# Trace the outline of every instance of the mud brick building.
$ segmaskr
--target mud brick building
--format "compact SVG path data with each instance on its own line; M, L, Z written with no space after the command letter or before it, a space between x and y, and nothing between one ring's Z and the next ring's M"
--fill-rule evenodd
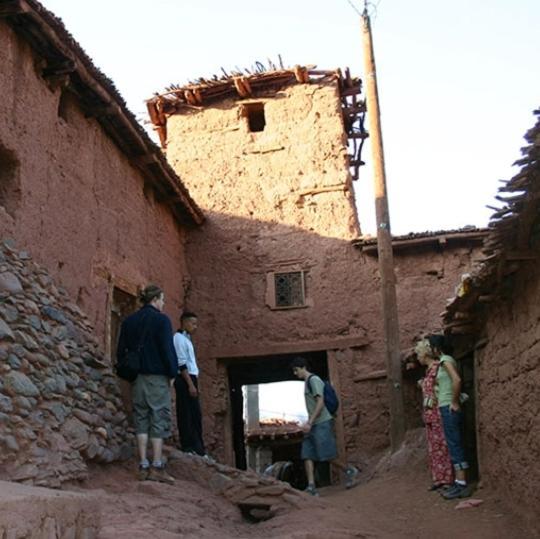
M149 281L160 282L167 292L168 312L175 315L183 302L187 273L184 246L188 228L201 224L203 216L183 185L158 149L128 110L112 82L99 71L58 20L37 2L23 0L0 3L0 177L0 237L13 239L19 248L27 251L44 266L88 315L98 336L109 353L115 339L119 318L134 306L137 287Z
M128 458L132 453L132 439L117 378L112 371L111 359L121 318L136 308L137 289L149 281L161 282L167 292L168 312L175 316L183 303L188 276L184 250L187 231L203 222L203 215L161 153L129 111L112 83L96 68L59 21L36 1L0 2L0 222L0 470L1 478L49 486L86 477L88 461L109 462Z
M499 189L500 208L493 214L490 224L490 231L483 250L484 258L461 283L458 293L446 310L444 317L445 329L455 342L460 357L474 362L476 374L476 412L479 468L482 480L504 491L518 512L522 513L540 531L538 516L540 497L537 486L540 481L540 402L539 398L540 374L540 278L538 264L540 248L540 122L537 118L536 124L526 135L527 146L523 150L523 158L517 162L521 167L520 171Z
M289 360L300 353L311 360L314 372L331 379L342 401L337 421L339 453L358 463L388 447L388 411L376 240L362 236L353 193L353 181L360 178L364 107L360 82L347 72L275 67L172 88L147 103L164 152L154 144L129 111L111 81L99 71L58 20L35 0L0 1L0 374L0 479L54 487L88 476L88 462L108 463L129 458L133 449L129 422L111 360L121 319L134 309L137 287L154 280L167 291L167 313L174 318L186 307L199 313L201 324L196 340L202 368L201 384L207 446L214 456L227 463L245 467L246 442L267 446L268 431L244 432L242 386L291 379ZM500 189L503 206L493 215L489 232L473 229L414 234L393 238L402 349L407 351L421 334L441 327L452 337L472 399L468 407L481 479L509 493L517 511L537 524L540 442L538 387L540 383L539 342L540 124L529 131L520 172ZM285 436L274 430L269 435L282 461L288 457L285 440L299 444L300 432L295 428ZM405 388L408 427L419 425L413 383ZM269 496L276 486L248 478L246 496ZM84 518L76 527L89 529L96 524ZM484 260L473 266L483 247ZM231 481L239 471L229 470Z
M332 380L343 402L337 422L340 453L357 462L388 446L388 414L375 240L362 238L351 183L358 178L364 132L360 81L346 72L282 67L175 88L149 101L149 111L167 155L154 145L129 111L111 81L101 73L55 17L34 0L20 0L0 3L0 236L6 243L6 260L1 266L0 344L4 373L16 382L2 392L3 419L13 420L4 456L17 455L17 465L29 464L27 481L59 482L85 474L85 460L111 461L128 455L120 394L111 373L111 357L120 320L136 307L135 295L139 286L151 280L161 283L167 292L167 313L174 319L185 305L199 313L202 325L197 341L201 362L206 434L209 450L227 463L245 465L242 385L291 379L289 360L298 353L309 357L316 372ZM398 237L394 241L403 348L410 347L417 335L440 325L438 316L459 275L468 270L485 233L476 229ZM35 428L48 427L53 433L49 446L71 451L55 434L61 427L58 416L80 409L71 424L78 454L76 466L47 467L49 452L34 463L34 444L12 436L17 422L23 421L29 406L49 410L36 417ZM84 402L91 402L92 413L85 415ZM419 420L411 411L410 425ZM106 380L106 390L96 380Z
M353 178L358 177L361 142L365 137L360 81L340 72L297 67L291 70L274 66L269 70L228 76L172 88L148 101L149 112L171 165L181 177L206 215L206 223L190 233L186 247L192 279L185 303L201 317L196 341L202 364L202 390L208 449L225 462L245 467L245 457L242 385L291 380L290 359L299 353L311 360L313 370L331 381L340 394L342 404L337 421L338 444L341 455L358 462L388 446L388 410L376 242L362 237L353 194ZM472 257L482 241L483 231L465 230L452 233L428 233L395 239L402 346L409 348L420 333L440 327L439 315L459 276L470 267Z

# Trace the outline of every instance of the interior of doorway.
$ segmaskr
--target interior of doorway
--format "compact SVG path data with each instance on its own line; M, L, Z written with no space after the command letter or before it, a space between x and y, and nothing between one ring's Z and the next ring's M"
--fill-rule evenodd
M328 379L328 366L326 350L316 352L274 355L228 359L224 359L227 369L230 392L230 399L232 422L232 436L236 467L240 469L247 469L246 449L245 438L244 401L243 386L297 380L294 376L290 366L293 358L300 356L308 360L310 371L324 379ZM289 452L299 454L299 447L291 447ZM281 459L288 455L281 450Z
M112 358L115 355L118 342L121 324L128 316L137 310L137 298L133 295L115 286L112 290L112 295L110 305L110 340L108 346Z
M462 382L462 392L468 396L468 400L463 404L462 408L464 415L464 423L463 427L465 455L470 467L468 471L468 480L475 481L479 479L476 432L476 408L475 377L474 358L473 354L469 354L459 360Z

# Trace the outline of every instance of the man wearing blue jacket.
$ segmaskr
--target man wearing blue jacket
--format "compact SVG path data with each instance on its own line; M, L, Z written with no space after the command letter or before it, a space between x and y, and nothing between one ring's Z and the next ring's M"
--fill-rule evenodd
M166 472L162 458L163 439L171 436L171 405L170 384L179 371L173 344L173 331L169 318L162 313L164 302L164 294L161 288L155 285L149 285L141 292L140 299L144 306L140 310L126 318L121 327L117 356L121 357L129 351L139 350L140 364L139 373L132 387L134 421L140 460L139 469L139 479L173 483L175 479ZM152 465L147 458L147 447L149 437L152 447Z

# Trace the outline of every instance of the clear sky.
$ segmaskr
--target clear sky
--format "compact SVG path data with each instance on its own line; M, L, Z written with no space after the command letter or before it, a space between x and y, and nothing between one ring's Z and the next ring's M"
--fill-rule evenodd
M287 381L265 384L259 384L259 409L260 419L266 419L275 417L289 421L296 421L303 424L307 419L307 414L304 401L304 381Z
M392 229L393 233L457 228L469 224L484 226L491 212L484 205L493 204L499 179L508 179L516 170L510 167L518 157L524 134L533 124L532 111L540 106L540 2L536 0L455 0L451 2L438 0L380 0L372 17L380 93ZM360 20L351 3L361 10L363 2L359 0L227 0L95 0L88 2L69 0L42 0L46 7L62 18L70 31L105 74L111 78L138 117L145 118L144 100L167 85L221 73L221 68L250 67L254 62L282 56L285 65L314 64L327 69L349 66L354 75L363 76ZM356 187L358 208L363 233L374 233L374 211L370 165L364 167ZM371 148L366 143L364 159L369 165Z

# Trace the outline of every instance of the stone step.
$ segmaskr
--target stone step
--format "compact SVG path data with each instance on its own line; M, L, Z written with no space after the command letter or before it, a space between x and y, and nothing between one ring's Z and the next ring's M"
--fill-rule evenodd
M96 494L71 492L35 487L4 481L0 481L0 538L5 539L96 539L100 528L100 514L99 501Z

